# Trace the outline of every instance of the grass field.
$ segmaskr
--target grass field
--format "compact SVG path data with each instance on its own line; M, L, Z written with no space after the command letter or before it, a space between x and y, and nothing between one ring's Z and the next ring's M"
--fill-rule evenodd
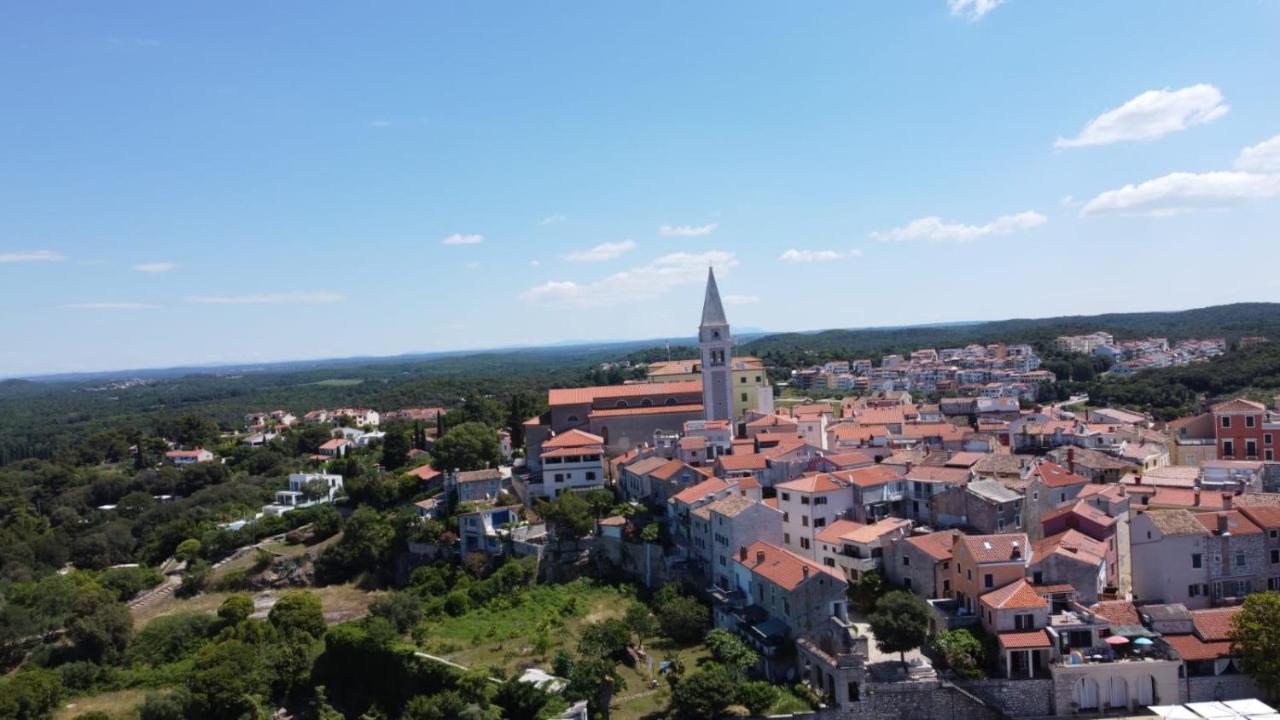
M363 590L351 584L306 589L320 597L327 621L332 624L361 617L367 613L369 603L378 595ZM182 612L200 612L213 613L231 593L219 592L209 592L190 598L176 598L172 596L161 602L133 611L135 632L157 617ZM265 593L253 593L255 605L262 606ZM272 590L270 594L277 598L289 590Z
M311 383L307 383L304 385L323 387L347 387L360 385L365 381L362 379L328 379Z
M138 710L149 691L139 690L123 690L72 699L53 713L53 720L71 720L79 715L95 711L103 712L115 720L136 720Z

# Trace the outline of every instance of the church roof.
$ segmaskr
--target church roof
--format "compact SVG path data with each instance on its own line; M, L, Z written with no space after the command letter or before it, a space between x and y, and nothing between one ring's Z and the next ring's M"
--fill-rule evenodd
M713 270L709 267L707 283L701 322L700 326L728 325L728 323L719 293Z

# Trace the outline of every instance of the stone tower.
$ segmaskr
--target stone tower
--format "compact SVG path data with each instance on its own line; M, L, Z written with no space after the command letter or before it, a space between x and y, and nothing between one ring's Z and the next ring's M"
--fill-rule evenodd
M705 419L710 420L733 420L732 385L731 361L732 357L732 341L729 324L726 318L713 271L709 268L702 316L699 328L699 344L701 352L701 368Z

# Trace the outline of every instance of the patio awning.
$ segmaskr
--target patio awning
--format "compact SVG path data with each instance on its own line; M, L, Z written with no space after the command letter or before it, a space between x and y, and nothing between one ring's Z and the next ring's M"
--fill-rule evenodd
M1131 639L1139 637L1156 638L1161 637L1160 633L1155 632L1148 629L1141 625L1133 624L1127 624L1123 625L1112 625L1111 628L1112 635L1120 635Z

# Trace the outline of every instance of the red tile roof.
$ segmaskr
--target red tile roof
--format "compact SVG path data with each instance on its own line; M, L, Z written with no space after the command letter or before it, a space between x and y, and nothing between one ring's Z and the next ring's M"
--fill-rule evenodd
M1163 640L1173 648L1184 661L1195 661L1214 660L1231 657L1231 642L1227 641L1204 642L1194 635L1164 635Z
M704 470L690 466L681 461L672 459L662 466L650 472L650 477L661 480L668 480L680 473L684 471L688 471L692 479L704 478L708 475Z
M1013 632L999 633L998 638L999 646L1004 649L1023 649L1051 647L1051 643L1048 635L1044 629L1027 632Z
M553 449L539 454L542 459L552 458L580 456L599 456L603 454L602 447L578 446L576 447L565 447Z
M984 535L968 535L959 537L956 542L957 547L963 546L976 563L1009 562L1014 560L1014 550L1018 550L1021 559L1025 559L1029 550L1028 536L1024 533Z
M1221 641L1229 640L1234 617L1241 611L1241 607L1236 607L1209 609L1192 611L1193 624L1197 635L1206 642Z
M874 456L859 452L847 452L845 453L838 453L825 456L822 460L833 465L839 469L848 469L875 464Z
M793 591L808 579L823 578L842 585L846 582L843 576L831 569L766 542L756 541L747 550L746 560L738 559L739 564L784 590Z
M1035 544L1033 560L1037 561L1056 553L1094 565L1101 565L1106 556L1107 549L1106 545L1076 530L1072 529L1043 539Z
M816 536L819 541L828 543L834 545L838 545L842 543L843 536L856 530L865 527L864 524L855 521L842 519L834 522L823 528L821 532Z
M723 455L717 458L716 462L725 472L736 471L753 471L767 469L767 459L763 455L752 453L750 454L741 454Z
M1023 579L985 594L981 596L980 601L985 605L993 609L1005 609L1014 610L1047 608L1048 604L1025 579Z
M670 502L678 502L686 504L691 504L722 491L731 485L727 482L714 477L696 484L679 492L670 498Z
M781 491L790 491L806 493L821 493L849 489L849 482L830 473L817 473L779 484L774 487Z
M570 447L579 447L593 445L603 445L604 441L603 437L576 429L572 429L561 433L544 442L541 447L547 449Z
M1233 535L1254 534L1259 534L1263 531L1246 518L1239 510L1195 513L1195 518L1208 530L1212 533L1217 531L1220 516L1224 515L1228 518L1227 531Z
M1240 509L1247 517L1257 525L1265 529L1275 529L1280 528L1280 507L1250 506L1245 506Z
M704 406L700 403L695 404L657 405L645 407L592 409L589 414L593 418L619 417L626 416L683 413L701 414L704 410Z
M1112 624L1117 625L1142 625L1138 611L1133 603L1125 600L1097 602L1088 609Z
M406 474L417 478L423 481L429 481L440 477L443 473L433 468L429 465L424 465L407 471Z
M598 399L641 397L647 395L668 396L703 392L701 380L667 383L639 383L623 385L551 389L548 394L549 405L591 404Z
M1045 485L1052 488L1090 484L1088 478L1072 473L1064 467L1053 463L1043 462L1035 466L1032 471L1032 477L1039 476Z
M881 464L847 471L840 471L834 474L862 488L873 487L901 479L903 475L898 468Z
M959 533L953 530L946 530L923 535L910 537L906 541L935 560L942 561L951 559L953 555L952 549Z
M961 485L970 477L970 471L964 468L931 466L915 466L907 473L906 478L913 481L922 482Z

